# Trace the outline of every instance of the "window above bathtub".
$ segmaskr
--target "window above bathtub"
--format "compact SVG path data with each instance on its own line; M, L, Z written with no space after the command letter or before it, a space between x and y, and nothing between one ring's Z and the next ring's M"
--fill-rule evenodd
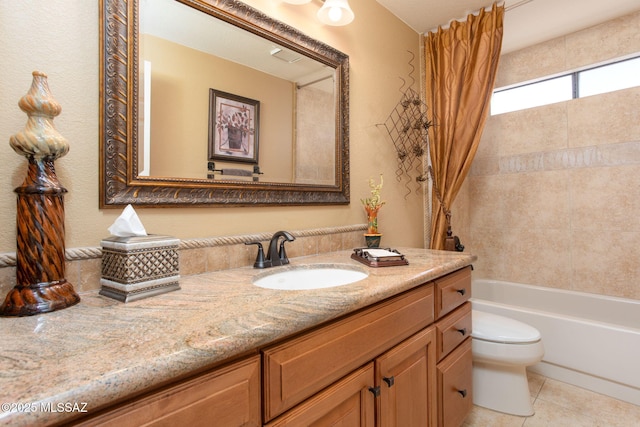
M491 101L491 116L579 98L640 86L640 53L630 57L613 61L554 76L495 89Z

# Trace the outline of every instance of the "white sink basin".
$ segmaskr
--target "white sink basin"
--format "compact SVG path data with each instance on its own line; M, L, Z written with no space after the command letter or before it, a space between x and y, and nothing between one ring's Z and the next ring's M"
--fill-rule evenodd
M335 287L350 284L361 280L367 277L368 273L358 269L347 266L323 265L315 264L317 265L298 266L284 270L276 271L262 274L253 280L253 284L259 287L270 289L285 290L306 290Z

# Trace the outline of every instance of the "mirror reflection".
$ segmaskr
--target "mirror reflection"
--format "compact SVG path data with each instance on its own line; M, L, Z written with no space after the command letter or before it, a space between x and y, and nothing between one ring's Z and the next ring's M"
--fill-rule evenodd
M242 29L174 0L140 0L138 125L137 166L135 171L139 177L153 177L327 185L336 185L336 69L304 55L284 45Z
M101 0L100 109L100 207L139 206L240 206L348 204L350 199L349 166L349 59L347 55L237 0Z

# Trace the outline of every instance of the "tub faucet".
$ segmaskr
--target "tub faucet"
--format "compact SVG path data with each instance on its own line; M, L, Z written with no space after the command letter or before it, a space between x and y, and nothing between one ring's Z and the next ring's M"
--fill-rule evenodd
M290 242L295 240L295 237L289 233L285 231L277 231L272 237L269 246L266 261L271 266L276 266L289 264L284 245L288 241ZM278 248L278 243L281 237L283 239Z

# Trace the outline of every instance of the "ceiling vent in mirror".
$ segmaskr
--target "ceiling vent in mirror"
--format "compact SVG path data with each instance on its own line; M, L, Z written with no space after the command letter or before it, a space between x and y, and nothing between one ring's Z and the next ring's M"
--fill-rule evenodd
M274 57L288 63L294 63L299 61L302 59L300 55L294 52L285 50L280 48L275 48L271 50L270 54Z

